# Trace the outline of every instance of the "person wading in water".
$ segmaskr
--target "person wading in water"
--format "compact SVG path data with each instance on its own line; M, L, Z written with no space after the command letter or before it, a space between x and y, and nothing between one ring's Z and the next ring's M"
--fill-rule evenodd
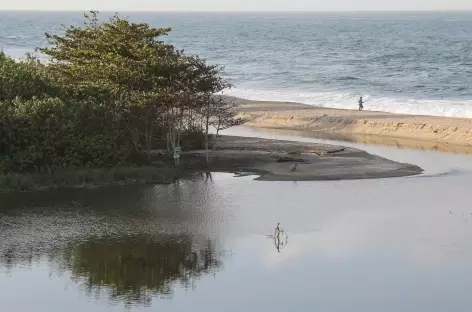
M359 106L359 109L360 111L363 110L363 106L364 102L362 96L361 96L358 102Z

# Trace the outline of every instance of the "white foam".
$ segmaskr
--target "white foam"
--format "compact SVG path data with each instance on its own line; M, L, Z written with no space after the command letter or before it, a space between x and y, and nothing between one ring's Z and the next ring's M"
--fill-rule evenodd
M373 111L381 111L400 114L440 116L453 117L472 118L472 100L451 100L407 99L388 97L375 97L367 94L351 93L321 92L317 93L295 92L282 92L273 90L269 91L263 91L259 90L234 88L225 93L229 95L250 100L271 101L293 102L324 107L347 109L358 109L357 103L359 96L363 96L365 103L363 109Z
M446 99L442 100L420 99L412 99L372 96L368 94L355 93L325 92L302 92L295 90L290 90L282 91L266 89L267 90L259 90L251 88L234 88L224 93L229 95L250 100L292 102L325 107L345 109L358 109L357 103L359 96L363 96L365 103L363 109L373 111L381 111L400 114L417 115L424 115L453 117L472 118L472 100L456 100ZM49 62L49 57L40 53L33 53L41 62L45 63ZM25 60L25 56L19 57L13 53L5 53L12 56L17 61Z

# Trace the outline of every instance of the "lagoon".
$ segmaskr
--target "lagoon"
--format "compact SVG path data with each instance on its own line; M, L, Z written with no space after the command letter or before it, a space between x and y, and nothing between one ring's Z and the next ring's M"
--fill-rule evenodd
M429 311L470 311L472 299L467 293L472 284L472 208L469 195L472 178L472 156L465 155L343 143L397 161L415 164L426 170L422 175L399 178L341 181L285 182L255 181L253 176L237 177L224 173L203 174L169 185L9 194L2 194L0 201L0 298L2 311L76 312L81 311L288 311ZM317 142L321 140L295 134L235 128L225 134ZM272 234L278 221L288 234L282 245L276 246L268 234Z

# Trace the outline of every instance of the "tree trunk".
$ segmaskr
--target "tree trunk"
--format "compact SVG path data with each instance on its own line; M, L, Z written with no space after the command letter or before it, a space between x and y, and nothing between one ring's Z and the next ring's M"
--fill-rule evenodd
M206 119L205 128L205 152L207 165L210 165L209 154L209 142L208 138L209 134L208 135L209 129L209 118L207 115Z
M210 164L212 163L213 155L214 157L214 152L216 148L217 143L219 135L220 127L220 125L219 122L216 128L216 133L214 141L212 146L212 150L210 160Z
M150 119L148 115L149 114L146 114L145 121L145 136L146 150L148 162L148 164L151 164L151 149L150 142L151 144L150 135Z
M176 122L178 123L178 127L176 135L176 144L177 142L180 146L180 138L181 132L180 130L182 129L183 121L184 109L181 109L179 117L178 116L179 120Z
M175 109L171 108L171 112L170 116L168 120L168 127L169 139L171 147L171 151L172 151L175 145L175 125L174 110Z
M149 147L152 152L153 146L153 131L154 125L152 117L151 116L149 131Z
M128 123L128 129L130 133L130 139L133 146L135 152L138 152L139 140L139 130L135 121L134 116L130 116Z
M211 148L211 152L210 163L210 165L213 159L213 154L215 153L216 145L217 141L218 143L218 134L220 133L221 127L221 119L218 119L218 124L216 126L216 132L215 139Z

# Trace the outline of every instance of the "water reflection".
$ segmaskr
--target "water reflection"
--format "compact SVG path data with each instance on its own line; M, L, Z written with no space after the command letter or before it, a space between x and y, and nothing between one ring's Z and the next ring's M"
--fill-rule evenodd
M283 249L288 243L288 235L280 226L280 222L278 222L273 235L267 235L267 237L273 239L276 250L280 253L281 249Z
M68 274L72 280L86 290L87 295L92 298L99 294L105 293L112 302L121 301L127 305L148 305L153 297L170 298L173 292L173 287L179 287L187 289L195 289L197 282L205 274L216 274L223 264L224 252L218 249L215 243L209 239L199 242L188 236L166 236L154 237L146 235L131 236L98 238L92 237L82 242L72 242L66 246L59 248L50 248L43 246L43 253L20 246L3 245L0 249L0 268L4 267L11 271L19 265L26 266L30 268L41 266L42 260L47 259L48 266L56 269L59 275Z
M282 238L279 234L279 236L276 236L272 239L274 239L274 243L275 247L280 254L281 249L283 249L288 243L288 237L286 236L282 236Z
M217 252L212 241L208 240L201 246L196 247L190 237L164 237L158 238L141 235L133 237L109 238L96 240L92 239L76 246L71 246L61 251L53 257L57 264L70 272L74 281L83 285L91 296L99 290L104 289L108 292L110 299L123 301L127 304L148 304L153 296L168 297L172 295L172 286L177 285L184 288L195 288L197 280L204 274L216 273L222 263L222 254Z
M9 276L16 276L19 271L36 271L42 267L47 267L62 276L69 276L76 286L84 290L89 298L106 298L110 302L121 302L128 306L149 305L153 297L171 298L176 288L194 289L204 275L215 274L221 269L225 253L218 242L219 233L225 228L224 211L210 174L202 174L172 185L152 187L117 189L105 189L97 191L66 191L30 193L26 196L14 195L3 196L0 202L0 274L4 271Z
M438 151L450 153L472 154L472 147L463 145L454 145L446 143L431 141L413 140L413 139L382 136L367 134L337 133L331 132L315 131L280 129L261 128L257 130L265 133L279 135L286 135L326 140L339 141L362 144L375 145L392 146L399 149L414 149L430 151Z
M22 196L2 202L8 206L0 206L0 250L4 255L0 261L0 297L2 311L77 312L122 312L124 303L134 311L154 310L159 311L313 311L429 311L434 312L451 311L470 311L472 299L466 292L472 287L472 227L470 221L472 209L466 205L471 175L466 173L441 177L298 183L254 181L251 177L234 177L228 174L212 174L213 182L204 175L192 181L181 181L175 185L72 193L41 198L28 193L29 202ZM289 241L268 239L278 222L289 232ZM224 250L231 250L231 260ZM173 300L157 300L162 297Z

